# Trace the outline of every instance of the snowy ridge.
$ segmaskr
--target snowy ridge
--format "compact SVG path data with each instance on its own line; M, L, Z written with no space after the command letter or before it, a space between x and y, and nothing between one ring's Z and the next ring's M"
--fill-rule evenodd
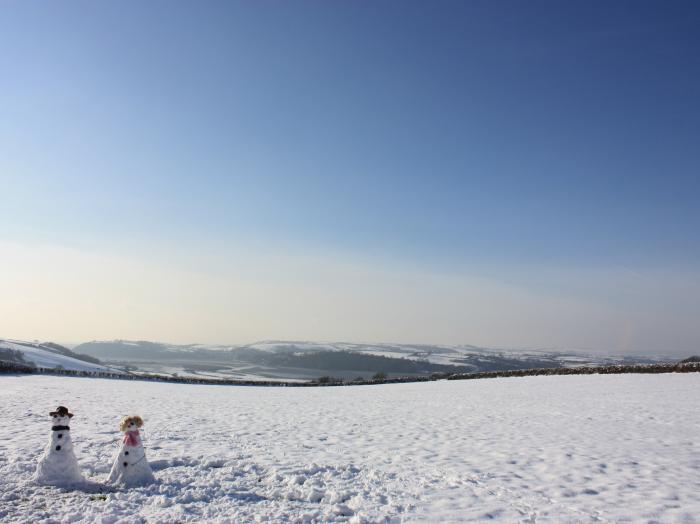
M0 339L0 350L7 349L20 352L25 361L39 367L54 369L59 367L64 369L80 371L98 371L113 372L114 369L103 365L87 362L67 355L55 348L45 344L14 340Z
M93 341L79 345L74 349L120 366L127 366L133 372L208 378L268 380L315 380L326 375L346 380L360 378L368 379L380 372L388 376L427 376L434 373L463 373L520 369L595 366L618 364L647 364L670 360L651 357L609 356L550 350L513 350L482 348L467 345L459 346L408 344L291 341L268 340L240 346L196 344L178 345L154 342L114 340L110 341Z
M76 349L84 349L87 353L114 358L131 350L138 350L150 356L154 353L171 356L201 353L220 352L224 353L245 350L253 350L270 353L293 353L298 354L318 352L352 352L378 355L395 358L422 359L437 363L457 361L466 357L481 358L499 357L526 360L536 360L549 359L573 365L589 364L596 365L621 362L626 360L651 362L674 360L668 357L647 356L643 357L615 355L604 355L575 350L537 349L510 349L490 348L467 345L408 344L328 342L269 340L240 345L206 344L189 344L183 345L145 341L130 341L117 339L110 341L93 341L79 345Z

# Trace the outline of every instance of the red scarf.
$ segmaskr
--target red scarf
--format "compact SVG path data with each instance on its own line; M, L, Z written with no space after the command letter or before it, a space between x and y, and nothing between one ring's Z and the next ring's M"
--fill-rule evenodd
M135 430L126 432L124 436L123 443L128 446L139 446L139 430Z

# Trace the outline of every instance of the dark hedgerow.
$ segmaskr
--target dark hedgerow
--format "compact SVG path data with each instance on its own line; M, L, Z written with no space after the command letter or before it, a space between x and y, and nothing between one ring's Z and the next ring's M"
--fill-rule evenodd
M318 384L340 384L344 382L342 379L337 378L329 376L322 376L317 378L316 378L314 382Z

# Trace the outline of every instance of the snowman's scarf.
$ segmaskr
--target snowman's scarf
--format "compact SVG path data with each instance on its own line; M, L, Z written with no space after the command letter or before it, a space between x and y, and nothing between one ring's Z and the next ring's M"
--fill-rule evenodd
M139 430L135 430L126 432L124 436L123 443L128 446L134 446L134 447L139 445Z

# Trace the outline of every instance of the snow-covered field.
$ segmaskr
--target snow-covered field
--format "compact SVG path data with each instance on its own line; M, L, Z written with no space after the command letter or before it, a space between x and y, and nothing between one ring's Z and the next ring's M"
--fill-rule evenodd
M387 522L455 522L496 519L505 522L700 522L700 374L535 377L330 388L283 388L207 386L41 376L0 376L0 521L5 522ZM61 403L75 413L70 429L80 464L91 483L82 490L68 491L32 485L29 480L50 431L47 413ZM104 485L120 436L117 425L121 415L139 413L145 420L145 446L159 483L126 491Z

